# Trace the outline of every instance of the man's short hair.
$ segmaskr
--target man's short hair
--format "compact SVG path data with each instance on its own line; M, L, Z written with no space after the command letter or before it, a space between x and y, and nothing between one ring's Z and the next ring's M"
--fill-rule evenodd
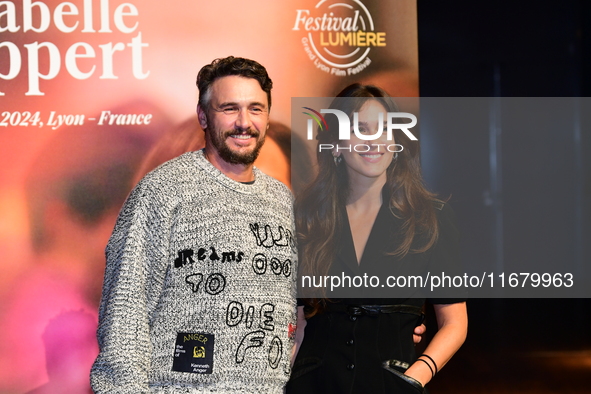
M252 78L258 81L262 89L267 94L269 110L271 106L271 91L273 83L269 77L265 68L257 62L252 60L233 56L215 59L211 64L205 66L199 71L196 84L199 90L199 105L204 109L208 108L210 102L211 86L215 80L222 77L235 75L247 78Z

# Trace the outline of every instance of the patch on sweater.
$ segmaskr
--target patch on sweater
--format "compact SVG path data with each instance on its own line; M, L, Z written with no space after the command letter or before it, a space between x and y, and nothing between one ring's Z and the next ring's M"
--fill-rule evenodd
M174 356L172 370L179 372L185 372L203 374L211 374L213 370L214 335L202 333L178 333L174 351Z

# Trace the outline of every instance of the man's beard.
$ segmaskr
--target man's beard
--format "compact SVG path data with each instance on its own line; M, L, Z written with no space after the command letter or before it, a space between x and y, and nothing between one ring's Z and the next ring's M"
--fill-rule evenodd
M243 153L234 151L229 147L226 141L231 135L244 134L243 132L238 132L234 130L226 131L221 133L210 129L205 133L209 135L209 140L211 144L218 153L221 158L228 163L233 164L249 165L254 163L259 154L264 143L265 137L258 139L255 146L251 151ZM245 133L257 138L261 135L256 131L248 131Z

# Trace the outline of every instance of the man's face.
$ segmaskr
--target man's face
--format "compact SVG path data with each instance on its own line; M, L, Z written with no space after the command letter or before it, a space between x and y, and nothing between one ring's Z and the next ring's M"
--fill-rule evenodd
M200 124L206 132L206 147L213 147L221 159L230 164L251 165L257 157L264 142L265 136L269 121L269 112L267 95L260 86L257 80L238 76L227 76L215 80L210 87L210 97L208 109L199 107L198 111Z

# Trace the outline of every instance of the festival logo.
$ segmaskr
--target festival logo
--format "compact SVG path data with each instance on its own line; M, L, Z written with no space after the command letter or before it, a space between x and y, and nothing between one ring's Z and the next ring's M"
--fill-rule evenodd
M373 47L386 47L386 33L377 31L371 14L362 2L358 0L320 0L313 9L296 9L295 22L292 30L305 33L301 40L304 49L310 59L318 69L329 74L340 76L356 75L371 64L370 52Z

